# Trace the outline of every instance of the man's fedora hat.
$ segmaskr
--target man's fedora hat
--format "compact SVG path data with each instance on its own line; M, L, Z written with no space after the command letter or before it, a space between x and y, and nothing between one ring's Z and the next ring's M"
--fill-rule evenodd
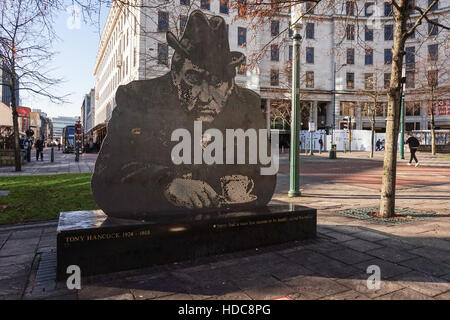
M235 51L230 53L227 27L224 19L219 16L214 16L209 19L201 10L194 10L189 17L181 40L178 40L174 34L168 31L166 35L168 44L175 50L175 54L178 54L190 60L196 65L224 80L228 80L235 76L235 68L245 61L245 57L243 53Z

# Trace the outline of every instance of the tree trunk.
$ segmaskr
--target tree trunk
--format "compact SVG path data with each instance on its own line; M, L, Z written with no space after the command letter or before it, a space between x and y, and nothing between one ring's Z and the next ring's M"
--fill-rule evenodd
M18 122L17 104L15 92L16 90L16 84L15 61L15 42L13 39L12 44L13 49L10 70L11 70L10 79L11 82L9 87L11 95L11 105L13 117L14 142L15 169L16 173L17 172L21 171L22 159L22 153L20 143L19 129Z
M11 89L12 93L12 99L11 104L13 117L14 145L15 167L15 171L17 172L21 171L22 159L23 155L22 154L22 150L20 144L19 128L18 123L18 115L16 106L16 102L15 95L13 89Z
M406 23L409 16L407 6L409 0L399 0L398 4L401 10L397 12L398 14L394 29L394 44L392 50L392 63L390 85L388 92L388 106L386 122L386 140L383 167L383 172L381 193L380 206L380 216L386 218L394 216L395 212L396 171L397 151L400 116L401 81L405 41L404 36L406 29Z

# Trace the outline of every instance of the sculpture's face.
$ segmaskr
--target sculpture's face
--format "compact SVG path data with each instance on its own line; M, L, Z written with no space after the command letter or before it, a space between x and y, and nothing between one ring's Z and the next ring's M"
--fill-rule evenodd
M226 104L228 98L231 94L234 84L232 80L225 82L201 68L193 64L189 59L185 59L181 70L178 72L174 70L172 72L175 85L177 87L179 97L189 112L193 113L196 119L202 121L210 122L222 111Z

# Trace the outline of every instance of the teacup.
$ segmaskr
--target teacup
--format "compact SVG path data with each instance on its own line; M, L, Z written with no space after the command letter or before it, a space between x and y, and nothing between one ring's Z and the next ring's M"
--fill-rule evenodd
M240 175L229 175L221 178L222 193L225 203L243 203L250 202L258 198L250 193L253 191L254 185L254 181L246 176Z

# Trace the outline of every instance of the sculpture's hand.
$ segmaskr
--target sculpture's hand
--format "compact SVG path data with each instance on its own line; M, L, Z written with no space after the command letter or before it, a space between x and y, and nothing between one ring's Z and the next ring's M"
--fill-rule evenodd
M219 204L219 196L208 184L202 181L198 180L176 178L168 185L164 193L167 199L176 206L194 209L217 207Z

